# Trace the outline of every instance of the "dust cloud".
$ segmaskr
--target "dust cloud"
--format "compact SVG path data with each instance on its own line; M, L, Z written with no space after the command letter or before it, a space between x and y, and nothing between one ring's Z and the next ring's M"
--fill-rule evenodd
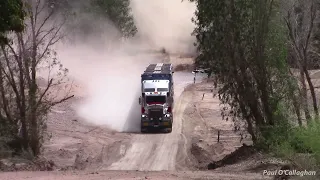
M196 9L196 5L186 0L183 1L179 0L131 0L131 5L132 9L135 19L135 23L143 39L148 42L153 46L157 48L165 48L168 52L177 54L182 53L187 53L195 50L193 44L195 37L190 35L195 27L191 20L194 15Z
M88 122L101 126L107 126L112 129L121 132L134 132L140 129L139 121L140 107L138 103L138 99L140 92L140 75L149 63L156 63L162 61L161 57L156 54L144 53L150 50L164 48L175 53L184 51L189 52L193 42L193 37L190 35L194 27L191 21L195 6L189 2L185 2L181 3L181 0L131 0L132 10L139 33L132 41L122 42L117 42L112 40L118 33L111 23L103 22L97 22L97 18L84 17L85 20L94 23L91 25L102 27L103 32L92 33L77 41L60 44L57 49L58 57L69 70L70 76L81 88L77 93L84 94L81 102L77 102L76 106L76 110L79 116Z

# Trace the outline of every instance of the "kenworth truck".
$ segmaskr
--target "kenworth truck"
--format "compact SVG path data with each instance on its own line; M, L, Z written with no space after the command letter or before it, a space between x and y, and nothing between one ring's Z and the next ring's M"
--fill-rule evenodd
M150 64L141 76L141 95L139 98L139 103L141 106L141 132L143 133L147 132L152 129L166 130L169 134L172 131L173 117L174 91L173 74L172 64L157 63L159 64Z

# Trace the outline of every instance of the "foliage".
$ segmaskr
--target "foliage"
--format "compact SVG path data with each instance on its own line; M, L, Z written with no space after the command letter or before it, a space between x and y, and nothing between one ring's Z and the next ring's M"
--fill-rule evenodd
M64 84L67 71L56 58L56 53L51 47L61 39L60 31L65 21L60 18L59 21L53 16L54 12L54 8L47 8L46 4L41 1L36 1L36 3L24 7L27 13L26 20L26 31L22 32L16 32L9 34L10 40L8 44L1 44L0 69L0 136L14 139L9 143L15 149L22 146L25 151L31 150L34 156L38 156L41 152L42 143L45 136L46 124L46 117L51 107L72 97L67 94L63 94L63 97L58 97L59 91L63 89L62 85ZM44 85L40 85L38 77L41 70L47 73L47 81Z
M276 92L276 84L280 84L276 76L282 75L282 71L286 70L284 65L279 68L278 65L284 63L283 55L271 54L275 51L266 51L273 42L268 41L268 36L271 36L268 30L270 19L274 5L273 1L264 0L236 1L231 0L221 1L197 1L198 9L196 13L197 20L195 20L197 26L195 32L198 42L197 46L200 54L196 60L197 65L209 65L213 72L218 78L218 80L222 85L219 91L219 97L222 103L230 105L225 112L225 116L238 117L245 120L254 142L257 142L260 137L267 136L270 126L275 126L275 112L280 100L279 95L284 93ZM285 52L286 51L281 48L276 51ZM282 45L281 42L278 46Z
M313 121L305 127L292 127L289 131L290 135L285 139L276 142L274 141L271 145L269 150L272 155L288 160L299 166L304 168L308 167L309 170L314 169L320 169L320 144L318 140L320 137L320 125L317 121ZM276 132L272 135L276 138L276 136L282 136L283 132Z
M222 110L224 118L232 118L236 125L245 124L248 131L252 137L253 142L256 147L276 154L291 159L299 153L305 153L310 154L319 162L319 126L316 122L312 121L312 116L309 110L307 88L309 87L314 109L315 119L318 115L318 107L313 83L307 70L307 66L310 61L308 54L310 50L311 38L317 39L318 34L313 35L313 27L316 23L317 6L313 0L303 1L295 0L291 1L271 0L194 0L197 5L196 18L192 20L196 25L194 33L197 39L198 56L195 62L197 66L209 67L220 84L219 89L219 99L224 106ZM294 74L291 70L287 60L289 55L294 56L293 61L298 65L300 74ZM310 123L304 128L304 118ZM317 40L312 45L317 48Z
M8 31L16 31L20 32L23 30L24 26L23 22L25 14L24 13L23 8L23 4L21 0L1 0L0 3L0 43L6 43L5 33Z
M317 122L313 122L306 127L300 128L296 128L293 134L294 140L299 142L302 147L304 148L303 151L309 151L313 153L317 162L320 168L320 144L319 140L320 136L320 124Z

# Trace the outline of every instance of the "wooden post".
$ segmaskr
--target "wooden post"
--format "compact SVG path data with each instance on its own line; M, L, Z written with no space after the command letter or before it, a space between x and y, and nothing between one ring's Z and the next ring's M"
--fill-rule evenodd
M213 89L211 89L212 96L214 99L215 96L215 92L214 94Z
M220 130L218 130L218 137L217 141L220 142Z

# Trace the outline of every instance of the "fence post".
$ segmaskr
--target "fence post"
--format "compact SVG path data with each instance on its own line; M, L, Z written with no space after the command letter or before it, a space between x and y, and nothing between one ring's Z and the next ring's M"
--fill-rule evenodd
M218 137L217 141L220 142L220 130L218 130Z

